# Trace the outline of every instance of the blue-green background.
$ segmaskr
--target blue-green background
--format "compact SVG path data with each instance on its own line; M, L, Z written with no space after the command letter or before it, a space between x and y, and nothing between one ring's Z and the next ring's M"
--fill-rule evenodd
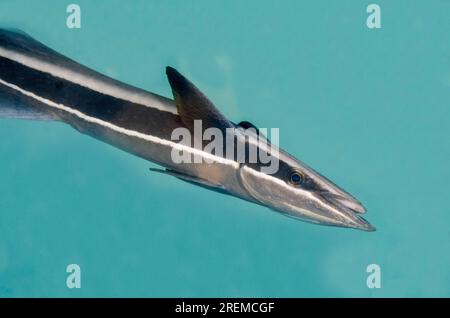
M123 81L166 96L171 94L163 72L166 65L175 66L192 79L233 121L250 120L260 127L280 127L280 145L350 191L367 206L367 218L379 229L373 233L311 225L287 218L262 207L195 187L169 177L147 171L155 165L91 139L60 123L0 120L0 296L60 296L64 297L93 296L232 296L345 297L450 296L450 138L450 0L419 1L374 1L382 7L382 30L369 30L366 26L368 1L229 1L76 1L82 8L82 29L70 31L66 26L66 1L36 1L0 0L0 26L19 28L55 49L99 71ZM82 270L82 289L70 290L65 286L67 264L78 263ZM378 263L382 270L382 289L368 289L366 285L366 265Z

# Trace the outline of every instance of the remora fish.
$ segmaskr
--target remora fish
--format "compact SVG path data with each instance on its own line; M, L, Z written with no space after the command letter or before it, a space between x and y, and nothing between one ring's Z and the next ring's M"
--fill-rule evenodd
M174 96L174 101L125 84L95 72L52 50L20 31L0 30L0 117L59 121L69 124L79 131L140 157L164 166L165 170L155 170L203 187L225 193L265 206L289 216L314 223L373 231L373 227L358 214L365 212L364 207L352 196L303 163L281 150L278 155L279 168L275 174L262 173L258 164L244 164L228 158L181 145L170 138L173 130L178 127L191 127L193 120L200 119L207 127L230 128L241 134L246 134L244 128L252 125L247 122L236 125L223 116L215 107L196 87L173 68L167 67L166 71ZM213 163L175 164L171 158L172 149L179 149L212 159Z

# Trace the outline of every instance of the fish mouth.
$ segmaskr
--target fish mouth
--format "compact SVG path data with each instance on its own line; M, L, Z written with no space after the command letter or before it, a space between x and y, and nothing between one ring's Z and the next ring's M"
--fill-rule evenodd
M358 216L357 226L352 228L362 230L368 232L374 232L376 231L376 227L371 224L366 220L363 218Z
M332 202L338 205L340 205L345 207L351 210L356 213L363 214L368 210L362 205L362 203L348 193L337 194L326 191L319 192L323 197Z
M327 192L321 192L319 195L322 202L324 202L328 209L331 213L328 215L332 220L329 225L356 229L371 232L376 231L376 228L361 216L360 214L366 212L366 210L362 204L353 197L345 197Z
M348 200L340 200L333 195L326 193L317 192L311 195L313 199L306 204L297 206L293 205L284 206L278 206L277 210L289 217L315 224L337 227L347 228L360 230L368 232L373 232L377 229L361 216L361 208L352 203L351 205ZM348 206L355 206L358 210L353 209Z

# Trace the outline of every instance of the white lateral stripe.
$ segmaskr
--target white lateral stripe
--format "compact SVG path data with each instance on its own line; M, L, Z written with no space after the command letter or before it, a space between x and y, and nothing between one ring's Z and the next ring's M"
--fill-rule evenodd
M16 62L31 68L71 82L107 95L139 104L162 111L177 114L176 108L165 104L159 100L143 93L137 92L132 92L118 85L113 85L105 83L93 77L80 73L74 71L27 55L0 47L0 56Z
M145 134L135 131L120 127L97 118L89 116L79 111L66 106L41 97L23 89L14 84L9 83L0 78L0 83L19 92L40 102L44 103L49 106L72 114L88 122L97 124L128 136L146 140L155 143L191 153L216 162L232 166L235 168L239 168L239 164L237 162L221 157L215 156L210 153L178 143L168 140L159 138L155 136Z

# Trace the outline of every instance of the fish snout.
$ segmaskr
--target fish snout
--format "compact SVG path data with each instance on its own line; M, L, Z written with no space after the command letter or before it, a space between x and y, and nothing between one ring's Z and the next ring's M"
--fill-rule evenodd
M362 214L366 212L367 211L363 204L352 196L347 194L341 195L343 194L337 194L326 191L324 191L320 194L328 200L333 202L336 204L344 206L350 209L356 213L360 213Z
M370 232L374 231L377 229L362 217L363 216L358 215L367 211L360 202L353 198L350 201L348 198L328 193L316 193L316 197L319 204L317 204L318 209L317 213L327 218L330 225L335 226L352 228Z

